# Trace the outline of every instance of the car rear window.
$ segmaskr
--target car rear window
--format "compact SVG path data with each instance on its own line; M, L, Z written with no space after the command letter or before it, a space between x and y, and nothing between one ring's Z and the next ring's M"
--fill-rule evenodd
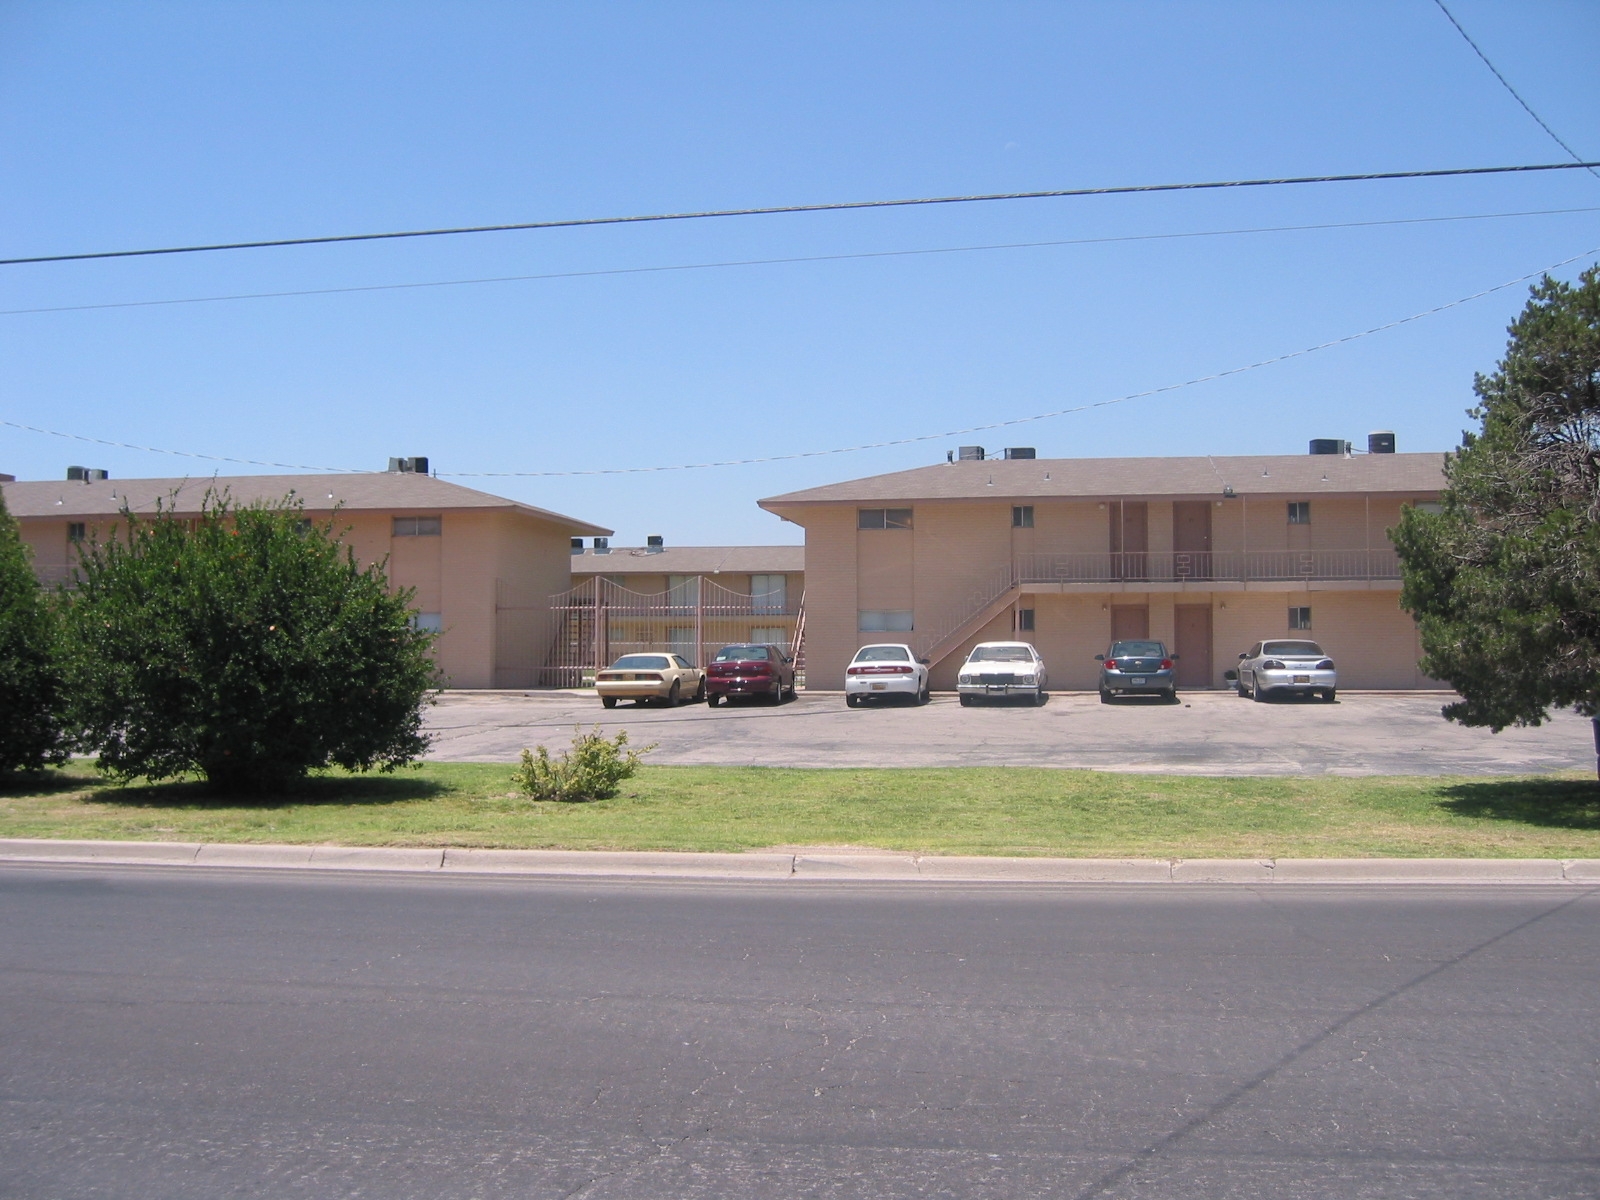
M753 645L751 646L729 646L718 652L713 661L722 662L751 661L769 661L768 647Z
M636 654L622 656L612 665L612 669L652 669L661 670L669 667L669 659L663 655L654 655Z
M1122 641L1112 644L1110 657L1165 657L1165 652L1163 644L1157 641Z
M1267 655L1300 657L1323 656L1323 651L1319 644L1309 641L1274 641L1264 643L1262 654Z
M886 646L870 646L859 649L854 660L860 662L909 661L911 657L905 647L888 645Z

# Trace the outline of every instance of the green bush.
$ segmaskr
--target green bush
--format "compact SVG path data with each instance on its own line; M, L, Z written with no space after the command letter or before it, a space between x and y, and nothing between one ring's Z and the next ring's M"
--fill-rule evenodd
M291 785L314 769L391 770L420 756L429 742L421 732L422 710L436 677L429 650L434 635L411 627L410 592L391 593L383 563L361 567L330 525L314 526L294 499L235 508L225 494L207 493L198 520L180 519L165 510L148 519L123 510L123 529L83 549L79 582L66 613L72 719L85 747L99 751L98 766L116 779L163 779L198 771L221 792L262 792Z
M62 699L59 624L58 614L40 588L31 569L27 550L0 493L0 774L35 770L66 760L66 747L60 717Z
M579 727L570 749L555 760L542 744L534 751L522 750L520 767L513 773L513 783L524 794L537 800L578 801L606 798L615 795L620 782L635 775L644 754L655 748L655 743L637 751L627 749L627 732L621 729L613 740L602 737L598 726L586 734Z

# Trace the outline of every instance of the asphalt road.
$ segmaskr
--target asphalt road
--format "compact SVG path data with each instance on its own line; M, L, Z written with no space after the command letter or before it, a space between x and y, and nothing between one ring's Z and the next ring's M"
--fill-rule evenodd
M435 1198L988 1197L1595 1197L1600 1186L1600 889L942 887L593 884L16 867L0 870L0 1195L10 1198L421 1197Z
M1509 729L1500 734L1450 724L1439 715L1448 693L1341 693L1337 704L1293 701L1256 704L1228 692L1187 693L1178 706L1139 698L1103 706L1095 693L1056 693L1042 709L1014 704L961 708L953 695L939 695L926 707L845 708L841 694L805 694L782 706L756 704L602 709L592 693L554 692L514 693L451 692L429 713L428 726L435 736L431 758L448 761L514 761L524 746L566 747L577 725L627 730L633 744L660 743L648 761L659 764L798 766L1046 766L1220 775L1335 774L1515 774L1596 769L1591 723L1564 711L1540 729Z

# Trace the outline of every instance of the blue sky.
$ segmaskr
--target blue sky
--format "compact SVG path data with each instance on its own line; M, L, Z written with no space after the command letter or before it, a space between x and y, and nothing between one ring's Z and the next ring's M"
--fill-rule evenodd
M800 541L800 531L755 508L759 496L939 461L958 443L1036 446L1043 457L1304 452L1307 440L1394 428L1402 450L1450 449L1468 422L1473 371L1491 369L1527 290L1522 284L1394 330L1222 380L1003 430L876 450L709 470L507 478L465 473L581 471L777 456L925 435L1102 401L1267 359L1407 317L1600 247L1600 212L1155 240L1154 235L1600 207L1600 178L1572 173L815 214L0 268L0 417L28 425L172 450L313 466L381 468L390 455L427 454L446 477L617 528L619 545L659 532L674 544ZM0 3L0 256L747 206L1158 182L1552 162L1566 158L1495 80L1431 0L1082 4L100 4ZM1600 4L1448 0L1452 11L1534 109L1581 154L1600 159ZM0 472L47 479L80 462L124 477L266 470L80 443L0 426ZM564 273L568 278L43 313L12 310ZM1080 244L885 256L889 252L1073 241ZM716 268L705 264L842 255L880 256Z

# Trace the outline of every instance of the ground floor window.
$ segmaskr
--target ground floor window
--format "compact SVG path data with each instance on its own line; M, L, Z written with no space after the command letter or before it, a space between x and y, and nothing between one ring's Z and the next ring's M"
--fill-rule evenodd
M1293 606L1288 609L1288 628L1292 630L1310 630L1312 626L1312 611L1310 606Z
M421 631L437 633L442 632L442 613L419 613L412 614L411 621L412 627Z
M909 610L858 610L858 630L865 632L909 631L913 629L913 613Z
M1031 608L1017 609L1017 623L1016 627L1019 632L1031 632L1035 630L1035 610Z

